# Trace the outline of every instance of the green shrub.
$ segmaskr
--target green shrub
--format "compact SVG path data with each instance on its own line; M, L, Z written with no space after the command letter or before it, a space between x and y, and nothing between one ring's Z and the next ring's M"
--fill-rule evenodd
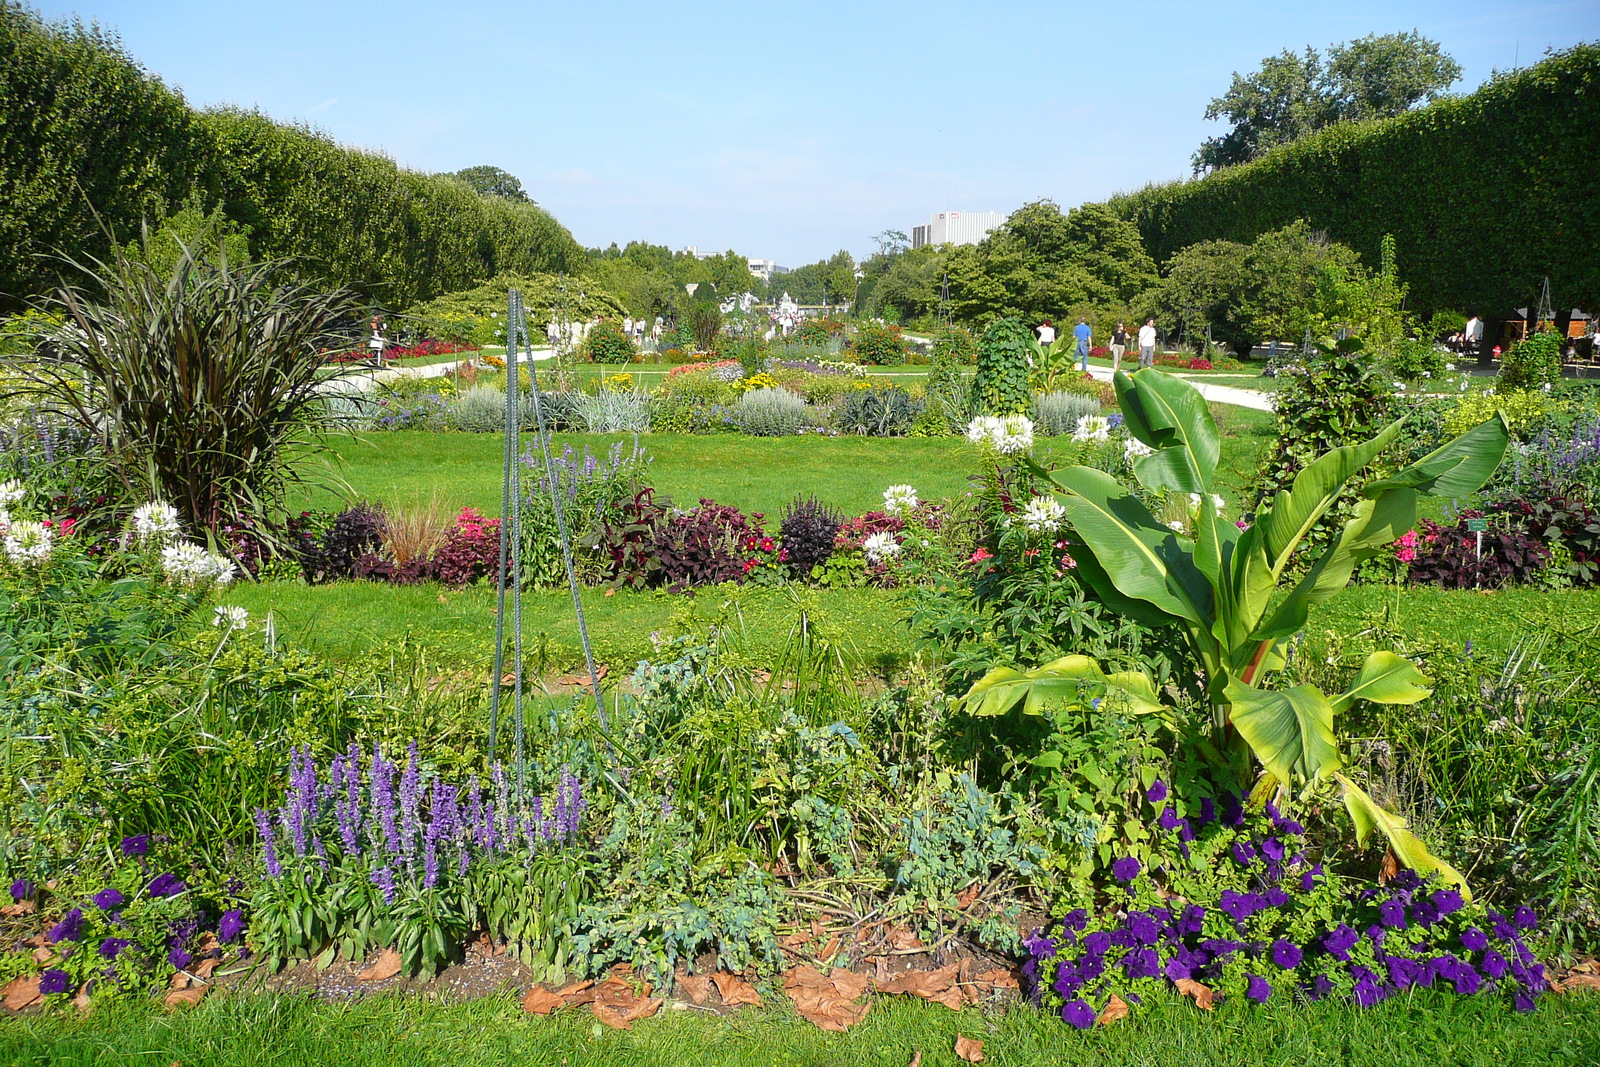
M648 395L642 392L629 390L603 390L596 394L574 394L576 411L588 433L649 433L651 428L651 407Z
M843 394L835 414L835 423L842 433L881 437L894 437L907 435L923 405L898 386L886 388L858 389Z
M1029 382L1029 359L1034 347L1034 339L1031 332L1019 319L1003 318L995 321L985 333L979 346L976 375L973 385L974 409L977 414L1000 416L1025 413L1031 409L1033 395Z
M580 358L590 362L606 364L623 364L631 362L637 354L632 341L623 333L620 323L610 319L604 319L591 326L580 348Z
M464 390L451 401L445 411L443 418L446 426L453 430L477 433L504 432L506 425L506 402L504 393L490 386L474 386Z
M784 436L798 433L806 421L807 406L804 400L786 388L778 387L765 387L752 390L743 395L734 409L734 419L743 432L756 436Z
M1514 435L1523 440L1535 434L1554 409L1554 402L1540 390L1532 390L1512 393L1472 392L1463 395L1444 421L1445 435L1455 436L1493 417L1496 411L1503 414Z
M1495 388L1497 393L1506 394L1548 386L1560 380L1562 365L1562 339L1553 331L1540 331L1514 344L1503 354Z
M1439 347L1429 338L1414 339L1408 338L1399 341L1391 347L1384 361L1387 368L1395 378L1410 383L1437 378L1443 375L1449 358L1447 352Z
M966 328L953 324L947 324L939 328L934 337L932 352L932 362L948 361L953 363L970 365L976 362L978 353L978 341Z
M907 348L899 327L872 322L866 322L858 326L852 345L854 354L860 363L866 365L899 365L906 362Z
M1033 417L1036 432L1046 436L1067 436L1073 434L1083 416L1100 415L1101 405L1096 398L1077 393L1063 392L1051 392L1038 395L1035 399Z

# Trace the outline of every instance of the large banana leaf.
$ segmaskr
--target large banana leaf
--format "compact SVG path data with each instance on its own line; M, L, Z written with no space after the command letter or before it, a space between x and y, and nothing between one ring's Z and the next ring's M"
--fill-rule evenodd
M1345 776L1336 774L1335 778L1342 788L1344 802L1354 824L1359 844L1365 845L1374 829L1384 833L1395 856L1401 863L1423 875L1436 872L1447 882L1457 886L1465 899L1470 901L1471 895L1464 876L1454 868L1431 854L1422 841L1409 830L1405 819L1383 808Z
M997 716L1007 712L1020 701L1025 701L1024 714L1037 714L1048 702L1076 695L1084 684L1103 684L1116 699L1124 701L1132 713L1167 715L1170 710L1161 704L1150 677L1138 672L1105 672L1093 658L1072 654L1028 671L1002 667L992 669L972 686L961 700L969 712L977 716Z
M1413 489L1430 495L1449 498L1465 497L1481 488L1501 463L1510 439L1509 428L1502 414L1497 413L1495 417L1466 432L1389 478L1373 482L1363 489L1365 496L1374 497L1397 488Z
M1342 764L1333 730L1334 709L1327 697L1313 686L1301 686L1279 691L1262 690L1235 680L1224 689L1230 705L1230 721L1271 774L1285 784L1295 781L1313 782L1339 769Z
M1334 503L1350 479L1369 464L1391 443L1403 424L1396 421L1368 442L1334 448L1316 459L1297 474L1290 489L1277 493L1269 508L1258 513L1256 524L1260 528L1266 551L1276 574L1281 575L1295 549Z
M1134 462L1133 471L1139 482L1149 488L1165 488L1184 493L1208 494L1220 453L1220 437L1207 403L1191 384L1150 368L1131 376L1119 371L1113 382L1129 433L1156 451Z
M1209 632L1212 620L1212 588L1174 532L1158 521L1140 501L1110 475L1088 467L1074 466L1049 475L1064 492L1059 498L1075 531L1095 556L1108 581L1124 596L1152 604L1162 611Z
M1427 687L1428 679L1412 662L1390 651L1375 651L1366 659L1351 688L1332 701L1334 714L1344 714L1359 698L1382 704L1407 705L1416 703L1431 695L1432 689Z

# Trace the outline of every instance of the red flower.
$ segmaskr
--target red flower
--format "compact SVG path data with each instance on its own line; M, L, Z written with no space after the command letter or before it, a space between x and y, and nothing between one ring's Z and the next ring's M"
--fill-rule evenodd
M981 563L994 557L993 554L989 552L986 548L980 546L971 556L969 562L976 563Z

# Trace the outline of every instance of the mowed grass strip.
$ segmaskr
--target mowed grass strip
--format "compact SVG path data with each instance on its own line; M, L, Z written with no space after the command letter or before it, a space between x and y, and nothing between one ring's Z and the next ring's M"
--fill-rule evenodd
M455 1004L392 995L334 1004L284 996L214 995L195 1009L170 1014L148 1003L102 1005L86 1015L64 1010L0 1021L0 1063L62 1067L128 1067L180 1063L186 1067L307 1067L331 1064L417 1067L516 1064L531 1067L682 1067L902 1067L918 1061L925 1067L959 1064L952 1050L958 1034L982 1041L986 1064L999 1067L1089 1063L1101 1067L1204 1064L1208 1067L1509 1067L1562 1067L1600 1062L1600 998L1593 994L1548 995L1532 1014L1519 1015L1490 996L1460 997L1423 990L1362 1010L1340 1003L1292 1004L1283 996L1260 1008L1238 1000L1206 1015L1165 995L1124 1021L1080 1033L1052 1015L1021 1006L997 1013L959 1011L898 997L879 997L865 1020L845 1034L826 1033L796 1017L779 994L769 996L771 1007L718 1017L695 1011L664 1011L624 1032L605 1029L586 1011L571 1010L549 1017L525 1016L511 994Z

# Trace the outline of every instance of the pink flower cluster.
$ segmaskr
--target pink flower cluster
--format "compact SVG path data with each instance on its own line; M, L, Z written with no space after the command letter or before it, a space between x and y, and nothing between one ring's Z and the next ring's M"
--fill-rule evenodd
M1417 553L1418 536L1415 530L1410 530L1394 543L1396 550L1396 558L1403 563L1410 563L1416 559Z

